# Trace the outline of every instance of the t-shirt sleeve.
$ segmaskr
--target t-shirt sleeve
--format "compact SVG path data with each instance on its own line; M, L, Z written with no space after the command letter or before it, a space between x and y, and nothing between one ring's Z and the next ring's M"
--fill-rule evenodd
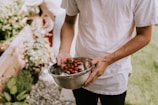
M67 1L66 6L66 11L67 15L72 16L76 15L79 11L78 8L76 1L77 0L65 0Z
M135 9L134 14L135 25L138 27L140 27L156 24L157 22L156 7L156 1L154 0L138 0L138 3L137 1Z

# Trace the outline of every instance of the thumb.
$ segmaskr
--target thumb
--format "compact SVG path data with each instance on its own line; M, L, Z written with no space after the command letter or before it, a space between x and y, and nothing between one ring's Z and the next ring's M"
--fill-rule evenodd
M94 65L98 63L98 60L97 59L93 59L91 62L93 63L91 64L95 64Z
M61 59L60 58L56 58L57 64L59 67L61 64Z

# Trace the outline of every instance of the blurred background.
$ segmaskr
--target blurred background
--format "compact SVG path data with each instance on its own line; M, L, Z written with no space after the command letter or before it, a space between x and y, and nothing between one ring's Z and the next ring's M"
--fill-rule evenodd
M158 82L158 25L154 25L153 28L152 33L152 37L151 42L147 46L136 53L132 55L132 58L133 72L130 78L129 77L129 82L126 101L126 105L158 105L158 90L157 92L158 85L157 80ZM27 12L21 15L18 14L19 11L21 7L26 0L0 0L0 44L4 44L8 46L14 39L18 34L29 22L28 20L28 23L23 22L25 18L29 16L33 13L35 12L39 13L39 8L34 8L30 11L32 12ZM75 42L75 38L72 45L71 53L73 57L74 53L74 51L75 45L74 47ZM158 12L158 0L156 0L157 10ZM1 48L1 53L5 51L6 50ZM77 32L77 22L76 24L76 34ZM60 4L63 0L59 0ZM73 97L72 100L73 102ZM53 104L56 105L58 104ZM62 104L65 105L67 104Z

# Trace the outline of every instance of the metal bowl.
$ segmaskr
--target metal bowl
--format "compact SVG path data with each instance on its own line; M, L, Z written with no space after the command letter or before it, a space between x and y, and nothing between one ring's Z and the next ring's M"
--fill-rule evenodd
M80 72L73 74L68 74L63 71L57 64L52 65L49 70L49 72L54 79L55 81L60 87L68 89L75 89L80 88L85 85L84 84L84 83L89 76L91 72L94 67L91 62L91 59L87 58L79 57L80 58L76 58L74 59L78 59L83 62L84 66L86 69Z

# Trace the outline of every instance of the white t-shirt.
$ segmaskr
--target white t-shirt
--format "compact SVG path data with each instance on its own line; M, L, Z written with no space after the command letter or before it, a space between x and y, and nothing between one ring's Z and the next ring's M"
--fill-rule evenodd
M135 31L135 26L140 27L146 26L150 25L155 24L156 20L155 11L155 0L67 0L67 8L66 6L67 15L73 16L79 13L78 28L78 34L76 42L76 56L88 57L93 58L100 56L105 56L115 51L121 47L126 43L136 34ZM84 88L96 93L103 94L114 95L119 94L127 90L128 80L128 76L132 71L131 60L130 56L128 56L108 66L105 71L103 75L101 76L94 82L89 86Z

